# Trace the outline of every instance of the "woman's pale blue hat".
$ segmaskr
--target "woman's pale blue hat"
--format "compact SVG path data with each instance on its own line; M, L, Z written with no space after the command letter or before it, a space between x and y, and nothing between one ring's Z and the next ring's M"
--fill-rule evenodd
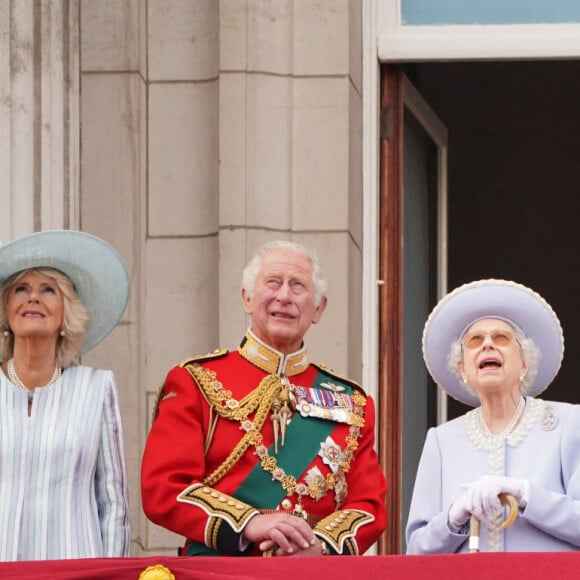
M463 338L464 334L473 323L484 318L496 318L504 320L527 337L532 339L539 350L541 355L539 362L537 376L527 392L531 396L536 396L548 387L559 371L564 353L564 343L563 332L558 318L552 308L539 294L527 287L516 282L496 279L486 279L468 283L457 288L444 297L435 307L428 318L424 328L422 345L424 360L428 370L435 381L446 393L463 403L474 407L480 404L478 399L468 392L448 366L448 361L452 343Z
M13 275L24 270L41 267L53 268L65 274L72 282L79 296L89 313L90 321L81 352L85 353L102 341L113 329L121 318L128 302L129 292L129 277L123 258L111 245L96 236L76 230L48 230L27 235L0 246L0 287Z

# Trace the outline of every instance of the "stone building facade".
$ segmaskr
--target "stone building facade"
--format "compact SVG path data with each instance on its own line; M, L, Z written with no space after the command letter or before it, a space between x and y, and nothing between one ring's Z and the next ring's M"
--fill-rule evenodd
M130 489L133 555L174 554L180 539L148 522L141 511L139 492L140 459L157 390L169 368L188 356L221 347L235 348L248 324L240 300L241 270L257 246L272 239L292 239L315 247L329 281L329 305L322 323L311 330L308 339L313 358L363 381L363 70L363 0L0 0L0 240L6 241L32 231L65 227L100 235L116 247L128 263L132 286L130 302L122 322L103 343L83 358L83 363L113 369L118 379L123 414Z

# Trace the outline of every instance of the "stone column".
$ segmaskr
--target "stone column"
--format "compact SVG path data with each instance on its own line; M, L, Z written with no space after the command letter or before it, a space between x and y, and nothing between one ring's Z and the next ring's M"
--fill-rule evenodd
M146 297L143 322L146 329L143 342L146 353L144 382L147 396L147 429L159 387L169 369L189 356L205 353L221 345L218 336L218 318L221 307L218 300L220 255L218 217L219 195L219 3L215 0L148 0L146 38L147 70L147 208L146 213L147 237L144 258ZM145 520L139 532L144 541L143 554L160 553L173 554L184 539Z
M0 0L0 135L0 184L0 240L6 241L36 230L78 226L79 164L79 7L78 0Z
M220 0L220 217L220 337L225 344L234 344L247 323L240 308L239 295L241 267L258 246L273 239L289 239L310 245L318 251L324 271L330 282L328 307L320 324L312 327L307 337L312 356L357 380L361 379L362 165L362 0L283 0L272 2L261 0Z
M84 231L100 236L116 247L125 260L130 274L131 291L129 304L122 320L107 339L82 358L84 364L113 370L117 380L123 420L133 544L132 555L139 555L145 533L140 498L140 468L142 445L150 414L146 407L146 338L144 324L145 297L151 293L151 286L163 284L158 278L147 279L144 266L147 242L146 221L147 195L147 59L145 39L147 6L143 0L81 0L81 149L81 224ZM157 308L163 309L162 302L156 302Z

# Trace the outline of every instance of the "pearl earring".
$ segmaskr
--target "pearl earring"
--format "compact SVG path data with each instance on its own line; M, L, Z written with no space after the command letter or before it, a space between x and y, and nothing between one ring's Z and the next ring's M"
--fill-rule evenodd
M464 384L467 384L468 380L467 382L467 378L466 375L463 375L462 378Z
M63 337L65 336L65 331L63 330L60 331L60 336Z

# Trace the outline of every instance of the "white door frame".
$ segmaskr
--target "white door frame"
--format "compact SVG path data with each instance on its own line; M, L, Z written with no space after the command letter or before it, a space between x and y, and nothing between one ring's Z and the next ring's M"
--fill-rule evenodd
M573 58L580 57L580 23L544 24L490 25L401 25L401 0L366 0L375 6L377 22L377 56L380 61L413 61L489 59L498 60Z

